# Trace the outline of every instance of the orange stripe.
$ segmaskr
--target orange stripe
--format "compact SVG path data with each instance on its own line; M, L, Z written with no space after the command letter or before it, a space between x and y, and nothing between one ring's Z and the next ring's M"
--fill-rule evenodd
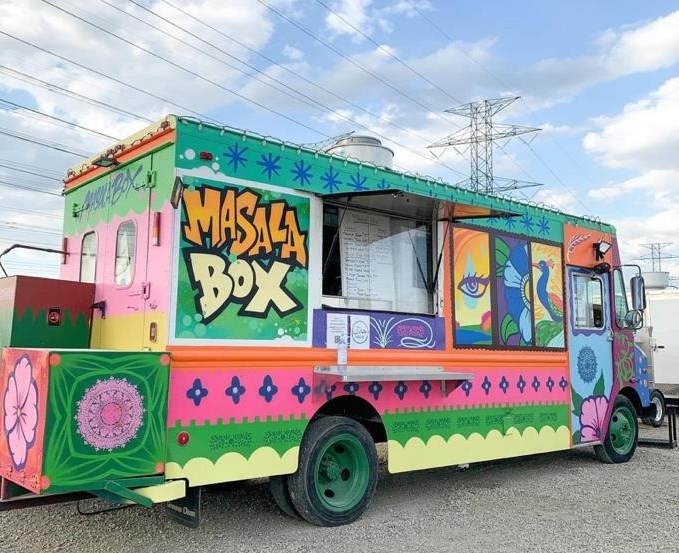
M378 365L443 366L447 369L463 369L473 371L477 369L526 368L551 369L565 367L569 358L567 352L542 352L487 350L467 350L427 352L396 350L349 350L349 363L359 365ZM311 366L321 364L331 365L336 363L336 353L334 349L282 347L263 348L234 346L167 346L172 355L172 367L179 369L195 369L197 365L202 369L214 369L236 365L243 368L268 366L287 367Z
M147 138L142 140L132 148L117 156L116 159L122 164L132 160L141 155L166 143L174 143L176 133L174 128L168 128ZM64 181L64 190L70 190L83 184L88 181L103 175L104 173L114 171L116 168L102 168L91 165L83 172L71 178Z

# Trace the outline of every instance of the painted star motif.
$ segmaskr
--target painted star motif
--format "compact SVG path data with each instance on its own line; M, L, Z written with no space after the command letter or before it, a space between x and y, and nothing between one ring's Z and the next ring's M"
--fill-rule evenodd
M279 155L274 157L272 153L262 154L260 160L256 163L262 167L262 174L266 174L269 181L274 174L278 176L279 174L280 166L278 163L282 157Z
M533 226L534 224L532 218L530 217L526 214L521 219L521 223L526 231L530 232L533 230Z
M320 177L325 183L323 187L325 189L330 193L336 192L339 188L342 183L339 179L339 173L335 171L331 166L324 174Z
M548 219L547 218L543 216L538 222L538 232L543 235L545 235L549 234L550 228Z
M227 151L222 154L229 159L227 165L231 166L235 174L240 166L245 167L247 160L243 155L248 149L246 146L240 149L238 143L235 143L227 147Z
M507 229L512 230L515 228L517 222L515 218L513 217L506 217L504 222Z
M355 173L357 174L351 176L349 186L355 190L356 192L369 190L365 185L366 181L367 181L367 177L361 176L360 173Z
M303 160L299 160L294 163L294 167L291 171L293 174L293 181L297 181L301 186L306 186L310 184L312 175L311 172L311 165L307 165Z

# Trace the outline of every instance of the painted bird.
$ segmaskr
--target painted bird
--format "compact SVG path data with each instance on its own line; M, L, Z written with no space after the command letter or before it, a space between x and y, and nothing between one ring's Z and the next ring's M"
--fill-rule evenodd
M536 289L538 298L542 305L546 309L553 321L557 322L561 322L563 318L563 311L559 306L561 303L559 296L553 293L548 293L547 289L550 269L554 267L553 261L540 260L537 264L533 264L534 267L540 270L541 274L538 280Z

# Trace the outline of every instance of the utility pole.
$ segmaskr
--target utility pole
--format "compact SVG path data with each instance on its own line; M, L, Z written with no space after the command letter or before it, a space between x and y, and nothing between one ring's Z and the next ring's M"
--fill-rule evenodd
M649 243L641 244L641 246L651 251L650 254L638 258L636 260L651 261L652 271L655 272L662 272L662 260L675 259L679 258L679 256L670 254L668 255L663 254L663 250L673 244L672 242L657 242L653 243Z
M469 125L428 146L430 148L454 147L463 145L469 146L471 168L469 186L473 191L490 193L535 186L541 186L541 184L494 176L493 169L493 143L499 140L507 139L524 134L538 132L539 128L493 123L493 117L521 97L517 96L485 100L461 105L444 111L469 119ZM504 186L497 186L501 180ZM455 148L458 153L464 154Z

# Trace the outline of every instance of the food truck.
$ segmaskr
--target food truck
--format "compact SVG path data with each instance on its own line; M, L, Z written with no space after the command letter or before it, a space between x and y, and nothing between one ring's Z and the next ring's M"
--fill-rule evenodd
M268 477L273 497L285 513L325 527L351 523L366 510L375 491L378 471L376 444L384 443L391 473L455 465L591 446L603 462L629 461L637 448L638 418L649 405L645 360L633 343L644 305L643 279L636 277L628 284L634 304L628 307L615 229L607 224L393 170L377 164L183 117L169 116L70 170L66 178L61 277L53 280L19 276L0 279L2 356L1 370L0 510L90 495L115 503L151 506L165 501L176 517L187 524L198 524L201 486Z

